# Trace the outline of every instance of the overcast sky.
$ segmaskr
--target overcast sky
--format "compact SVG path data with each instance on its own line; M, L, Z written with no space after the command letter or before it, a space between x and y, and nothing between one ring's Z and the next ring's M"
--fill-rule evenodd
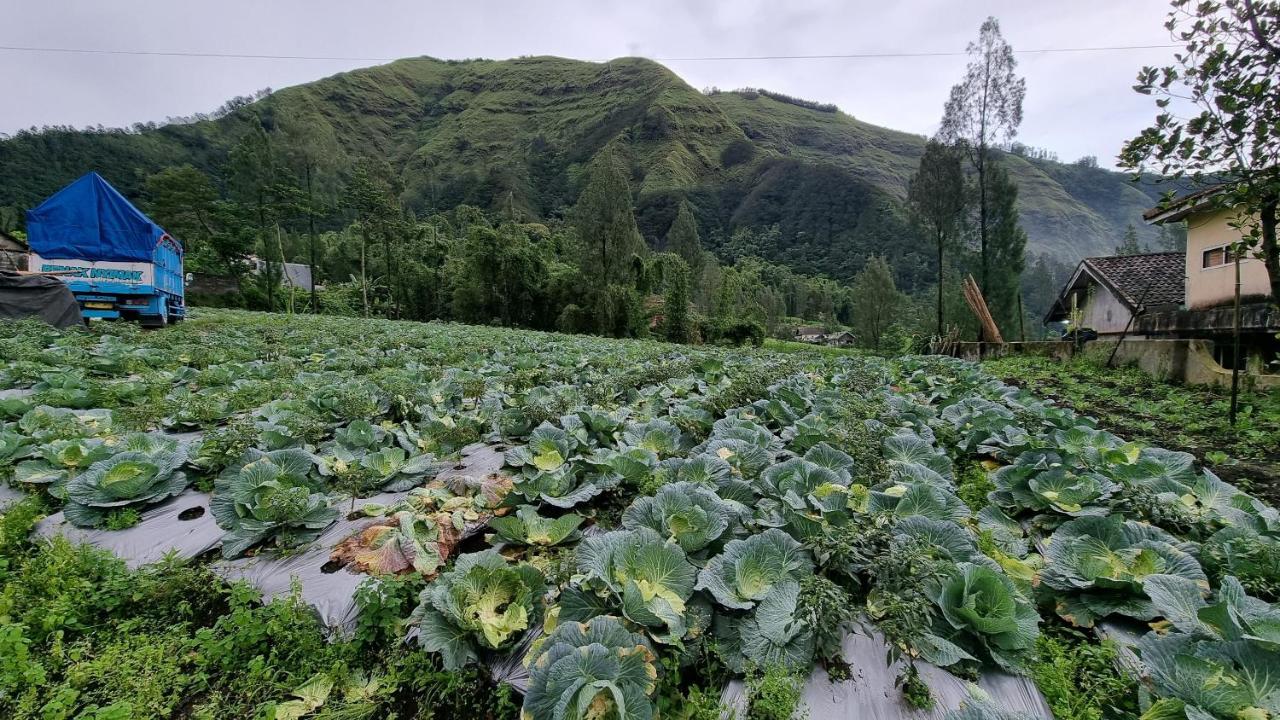
M659 58L963 51L987 15L995 15L1014 50L1169 44L1163 24L1168 0L805 0L648 0L536 1L460 0L456 2L299 0L197 2L133 0L1 0L4 7L0 45L105 50L391 58L424 55L446 58L498 58L545 54L593 60L629 55ZM229 98L265 87L280 88L377 62L366 60L300 60L77 54L0 50L0 133L46 124L118 126L211 110ZM665 63L696 88L761 87L836 105L862 120L923 135L935 131L948 90L963 75L964 57L766 60L672 60ZM1138 68L1171 60L1172 49L1141 50L1017 55L1028 89L1019 141L1056 151L1064 162L1090 154L1109 167L1123 142L1149 123L1155 112L1152 101L1131 91Z

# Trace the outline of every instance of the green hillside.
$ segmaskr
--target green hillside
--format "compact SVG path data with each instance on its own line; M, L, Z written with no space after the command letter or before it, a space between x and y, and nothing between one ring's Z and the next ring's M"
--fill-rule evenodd
M692 200L707 242L725 244L737 229L780 228L757 252L800 270L849 278L871 253L886 253L911 285L909 268L917 265L900 203L923 146L922 137L867 124L831 108L754 91L699 93L662 65L632 57L596 64L546 56L500 61L443 61L422 57L349 72L283 90L209 120L130 130L24 132L0 142L0 208L26 209L83 172L95 168L130 196L137 196L149 173L185 162L214 173L255 114L267 128L294 127L326 148L320 185L335 186L359 156L383 158L400 174L403 200L419 214L466 204L513 211L530 219L559 216L577 197L582 166L608 145L630 160L640 230L655 244L664 237L680 197ZM1009 155L1006 162L1019 185L1023 221L1030 237L1029 250L1071 262L1085 255L1109 252L1129 222L1154 241L1155 231L1141 226L1140 215L1159 195L1151 185L1134 185L1123 174Z

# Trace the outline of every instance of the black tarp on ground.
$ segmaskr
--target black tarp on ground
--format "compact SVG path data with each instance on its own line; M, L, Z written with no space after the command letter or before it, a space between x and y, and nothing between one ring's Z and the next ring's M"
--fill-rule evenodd
M83 320L78 303L66 284L57 277L42 275L24 275L0 270L0 319L16 320L34 316L57 328L65 328L80 324Z

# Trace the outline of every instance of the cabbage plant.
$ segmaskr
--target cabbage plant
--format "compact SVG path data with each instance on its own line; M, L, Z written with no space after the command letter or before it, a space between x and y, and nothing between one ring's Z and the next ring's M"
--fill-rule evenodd
M581 620L599 612L587 612L595 596L596 608L617 607L626 619L643 627L659 642L671 643L683 638L688 628L686 613L695 583L697 571L678 544L668 541L646 526L633 529L619 530L584 539L577 549L578 572L582 577L581 587L571 594L573 608L568 601L562 601L561 618Z
M230 467L216 480L211 509L218 526L227 531L222 540L222 553L225 558L237 558L254 545L270 539L280 546L292 546L315 540L339 515L312 475L316 459L303 450L290 449L265 452L251 448L238 465Z
M626 445L642 448L653 452L661 458L666 458L676 454L682 447L682 435L679 429L670 421L663 419L656 419L643 423L635 423L628 425L622 434L622 440Z
M440 652L446 669L457 669L478 660L480 649L499 650L511 647L522 634L540 623L544 608L545 580L537 569L525 563L511 564L494 549L459 556L452 570L444 573L421 593L419 605L410 617L410 624L418 628L418 643L427 651Z
M64 508L65 519L78 526L91 527L101 524L109 513L122 508L155 504L181 493L189 483L186 474L179 469L187 460L186 449L174 440L155 438L144 434L127 439L122 445L126 450L91 465L88 470L73 478L67 485L67 502Z
M1152 620L1157 613L1144 589L1146 578L1159 574L1176 575L1187 578L1208 589L1208 581L1196 558L1180 547L1174 538L1158 528L1111 515L1103 517L1082 517L1064 523L1049 538L1045 554L1046 566L1041 575L1041 585L1055 590L1056 610L1067 621L1082 627L1091 627L1098 620L1114 613L1141 620Z
M95 463L111 456L115 452L99 438L78 438L54 440L37 448L31 458L19 462L14 466L13 481L45 486L51 496L61 499L66 499L66 488L70 480Z
M740 672L751 666L762 667L781 665L796 671L812 664L815 646L815 628L798 614L800 586L795 580L787 579L771 586L751 612L741 616L723 615L716 618L715 634L721 644L721 655L732 670Z
M570 508L587 501L619 483L623 475L606 469L602 472L589 474L587 463L580 458L578 440L566 431L545 422L531 433L527 444L508 451L505 456L506 464L518 470L513 482L513 492L530 502L543 502L560 508ZM607 466L607 459L600 459L600 463Z
M1148 590L1158 611L1172 628L1146 634L1137 644L1145 674L1158 698L1148 717L1184 717L1189 720L1274 718L1280 713L1280 608L1248 595L1235 577L1224 577L1215 599L1206 600L1203 586L1180 576L1156 575L1148 578Z
M1104 515L1108 513L1107 501L1120 487L1098 473L1087 471L1078 472L1065 464L1059 454L1042 451L1030 451L1022 454L1014 464L1000 468L993 476L995 490L989 495L992 502L1016 515L1025 512L1050 512L1069 516Z
M771 528L759 534L727 543L722 553L712 558L698 574L697 589L709 591L719 605L725 608L747 610L754 608L780 583L795 582L813 572L813 562L810 556L794 538L779 529Z
M372 474L374 487L384 492L402 492L413 488L439 473L445 466L432 455L426 454L411 456L401 447L387 447L364 455L360 460L360 465Z
M663 486L655 495L637 498L624 512L622 520L624 527L631 529L643 527L652 530L662 537L674 541L687 553L696 553L722 537L730 527L731 522L737 515L734 507L722 499L709 487L694 482L679 482Z
M519 507L513 515L491 518L488 523L490 528L495 531L496 537L506 542L523 545L533 545L547 547L575 540L579 534L577 530L585 518L575 514L566 514L556 518L548 518L540 515L536 507L524 505Z
M584 623L569 622L560 624L543 642L540 651L530 665L530 675L521 715L527 720L587 720L597 718L614 718L618 720L652 720L656 715L650 699L656 688L657 668L656 657L640 636L629 632L616 617L601 616Z
M936 642L920 643L925 659L940 665L948 665L961 659L987 656L1009 672L1023 672L1039 633L1039 616L1033 605L1022 596L1010 579L1000 572L985 565L959 562L952 574L930 595L940 612L940 622L935 623L934 634L963 651L963 655L938 651L940 644Z

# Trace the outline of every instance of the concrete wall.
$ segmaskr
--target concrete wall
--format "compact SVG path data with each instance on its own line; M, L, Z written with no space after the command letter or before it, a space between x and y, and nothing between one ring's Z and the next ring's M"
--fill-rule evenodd
M1087 300L1082 310L1082 326L1096 330L1099 334L1122 333L1130 318L1131 314L1127 307L1106 287L1091 282Z
M1235 289L1235 272L1234 263L1207 268L1203 267L1203 251L1237 242L1241 237L1241 231L1228 225L1235 215L1230 209L1191 215L1188 219L1188 233L1186 263L1187 276L1185 305L1191 309L1198 309L1233 301ZM1269 275L1262 261L1254 258L1241 259L1240 266L1242 296L1270 295Z
M1231 372L1217 364L1213 357L1213 342L1205 340L1127 338L1121 344L1116 356L1116 366L1135 366L1160 380L1202 385L1230 386ZM1061 341L1040 341L1034 342L997 344L969 342L956 344L952 354L971 361L1021 355L1045 356L1065 361L1075 354L1074 343ZM1259 356L1250 356L1249 371L1241 374L1241 387L1261 390L1280 388L1280 375L1262 374ZM1117 341L1103 339L1085 344L1081 352L1105 363Z

